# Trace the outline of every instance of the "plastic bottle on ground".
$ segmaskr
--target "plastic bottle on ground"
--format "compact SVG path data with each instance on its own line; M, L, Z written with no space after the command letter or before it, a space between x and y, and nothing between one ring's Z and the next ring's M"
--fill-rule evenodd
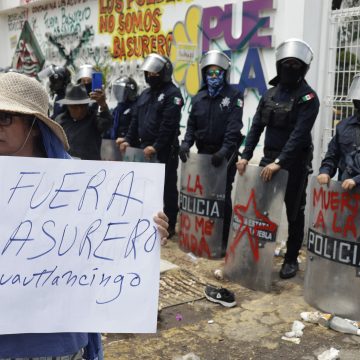
M344 333L352 334L356 335L360 335L360 330L352 321L336 316L335 316L330 320L329 325L329 327L334 330Z

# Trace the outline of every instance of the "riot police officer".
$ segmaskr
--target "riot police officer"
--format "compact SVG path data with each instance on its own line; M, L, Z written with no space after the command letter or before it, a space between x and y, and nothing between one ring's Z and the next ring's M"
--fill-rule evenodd
M61 66L53 66L53 73L49 77L49 81L50 93L53 98L54 96L54 105L52 117L54 120L58 115L66 110L63 105L60 104L56 101L62 100L65 96L65 91L67 86L71 81L71 74L69 70L65 67Z
M112 96L117 102L117 106L113 109L112 113L113 117L113 126L108 133L103 137L108 138L115 140L118 138L123 138L126 136L128 129L130 125L133 108L136 102L138 89L138 85L134 79L128 76L124 75L113 81L111 90Z
M220 166L224 161L228 161L224 215L224 222L222 242L223 253L225 253L230 225L232 209L231 196L232 183L236 172L236 164L239 147L243 138L241 134L242 125L243 103L243 97L241 93L229 85L230 71L231 62L227 55L217 50L211 50L204 54L200 62L200 66L203 83L202 87L192 100L192 106L187 125L185 137L181 145L179 155L182 161L186 161L191 147L195 142L199 154L212 154L211 162L214 167Z
M180 90L173 84L172 79L173 67L169 59L164 56L154 53L146 57L141 68L144 71L146 83L150 86L142 92L139 97L134 108L129 130L125 138L119 138L116 142L120 145L120 149L123 153L128 145L137 146L137 143L143 149L145 158L155 157L161 162L166 164L165 171L164 206L164 211L169 219L169 236L174 235L178 209L177 171L178 163L178 143L179 129L183 100Z
M270 181L273 174L282 169L286 169L289 174L285 197L288 222L288 230L287 249L284 262L280 271L280 278L290 278L296 275L298 268L297 256L301 247L304 235L304 214L306 199L306 190L308 175L312 158L312 147L311 131L319 110L319 101L315 92L307 83L304 78L313 57L313 52L307 43L298 39L289 39L279 45L276 51L276 64L277 76L269 82L273 87L268 90L260 100L250 131L246 139L245 148L237 165L239 173L243 174L264 129L266 128L264 144L264 156L259 165L264 167L260 175L264 181Z
M336 133L329 143L327 152L322 162L319 170L319 174L317 178L320 184L328 184L331 177L333 177L339 168L339 180L342 181L342 188L345 190L350 190L360 185L360 74L356 74L353 80L348 95L348 99L352 100L355 110L355 114L341 121L336 127Z
M50 96L53 98L54 102L51 118L54 119L60 114L66 111L66 108L61 104L57 102L65 97L65 93L67 85L71 82L71 74L69 70L65 67L52 64L44 69L38 73L38 79L43 80L48 79L49 81Z

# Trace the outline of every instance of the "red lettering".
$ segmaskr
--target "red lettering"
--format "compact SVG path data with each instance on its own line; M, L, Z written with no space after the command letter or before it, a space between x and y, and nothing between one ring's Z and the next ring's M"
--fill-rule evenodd
M342 231L341 227L337 226L337 213L334 213L332 225L332 229L334 233L341 233Z
M202 217L196 216L195 219L195 231L198 232L200 228L201 230L201 234L209 236L212 235L213 229L213 225L214 225L213 221L209 220L206 220Z
M180 227L182 230L184 229L188 231L190 228L191 224L189 216L183 213L181 213L180 216Z
M316 187L314 187L313 192L313 208L314 206L315 208L318 203L319 201L320 203L323 198L323 189L324 188L320 187L318 192Z
M166 40L164 36L165 35L159 34L158 37L158 53L164 56L166 56L166 49L165 44L166 46Z
M121 59L126 56L125 50L125 46L124 39L116 36L114 36L113 39L113 55L115 58L119 58Z
M105 13L111 14L113 10L114 6L114 0L108 0L106 1L106 5L104 4L105 2L105 0L100 0L99 11L100 14L107 14Z
M346 220L343 233L344 237L345 237L349 236L346 234L350 231L356 240L357 238L357 234L356 227L354 221L354 216L350 215L349 215Z
M190 185L191 180L191 176L189 173L188 178L187 187L187 191L190 193L196 193L198 189L201 196L203 193L203 186L201 184L200 180L200 176L198 175L196 175L195 186L192 188Z
M116 0L115 9L115 10L117 13L121 13L123 11L124 7L124 0Z
M331 200L330 206L331 210L335 211L336 210L339 208L340 201L339 200L339 193L337 192L331 192L330 197L331 195L331 198L330 202Z
M315 228L322 226L321 227L324 231L325 229L325 224L323 215L322 210L320 210L318 216L314 225Z

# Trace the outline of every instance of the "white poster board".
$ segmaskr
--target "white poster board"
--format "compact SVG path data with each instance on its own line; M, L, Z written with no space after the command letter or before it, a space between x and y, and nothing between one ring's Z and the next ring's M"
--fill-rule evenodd
M163 208L164 164L24 158L16 157L0 157L0 319L0 334L20 333L69 332L116 332L139 333L156 331L159 283L160 241L152 216Z

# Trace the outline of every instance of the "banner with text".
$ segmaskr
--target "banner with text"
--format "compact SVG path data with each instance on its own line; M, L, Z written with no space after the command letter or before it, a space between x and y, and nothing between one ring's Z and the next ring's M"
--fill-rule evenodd
M159 283L160 241L157 229L152 218L163 207L164 165L155 164L48 159L39 159L0 157L0 169L7 169L0 174L0 207L2 215L0 219L0 315L1 319L0 334L16 333L73 332L156 332Z

